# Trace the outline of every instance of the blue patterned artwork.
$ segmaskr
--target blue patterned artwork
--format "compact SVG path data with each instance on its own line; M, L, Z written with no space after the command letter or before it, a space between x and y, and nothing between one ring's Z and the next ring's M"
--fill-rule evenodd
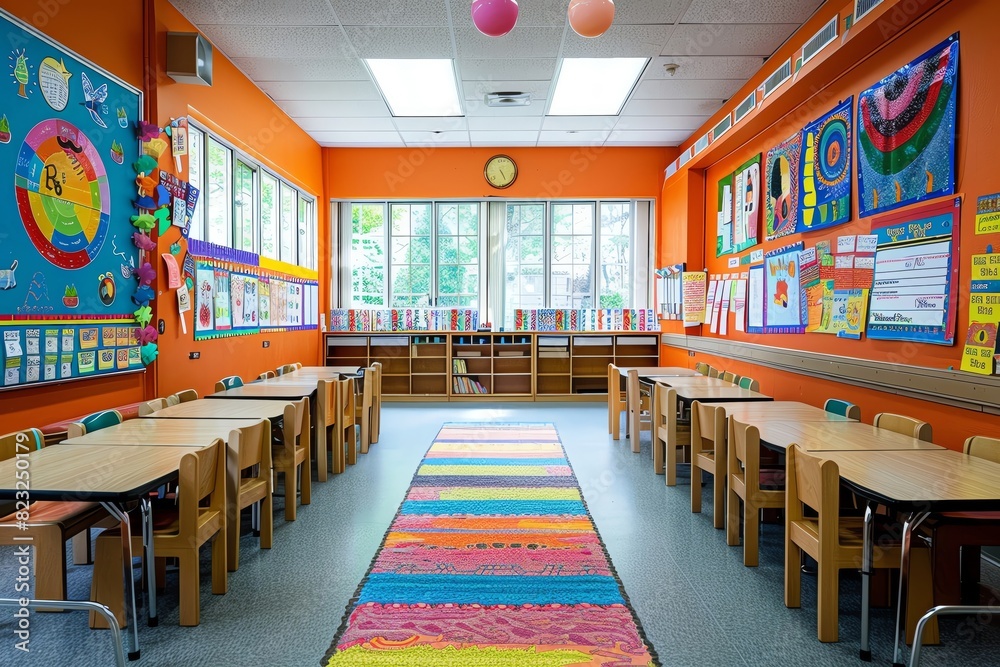
M852 116L853 96L821 118L807 125L802 132L801 187L796 232L805 232L821 229L848 222L851 216L851 177L853 120Z
M959 46L958 34L954 34L938 46L861 93L858 102L858 123L859 215L866 216L922 201L955 193L955 164L954 166Z

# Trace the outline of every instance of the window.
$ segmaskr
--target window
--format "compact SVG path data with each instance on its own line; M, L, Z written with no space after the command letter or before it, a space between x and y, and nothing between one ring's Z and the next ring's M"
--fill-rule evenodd
M437 209L437 305L444 307L479 307L479 239L480 229L479 218L480 206L474 203L441 203Z
M205 173L204 153L205 147L205 133L192 125L189 125L189 153L188 158L189 182L199 189L199 195L190 224L190 235L197 239L205 239L205 203L204 196L207 191L204 183Z
M431 274L431 218L432 204L390 204L391 234L391 294L390 307L427 306L432 301Z
M550 236L550 307L575 309L593 307L593 257L594 235L594 203L584 204L551 204L552 222Z
M385 204L352 204L351 209L351 233L352 307L376 306L386 306L386 243Z
M261 177L260 203L261 213L261 243L260 254L271 259L279 259L278 249L279 227L278 215L279 211L278 200L278 179L266 172L262 172Z
M631 207L628 202L602 202L600 206L600 257L599 308L624 308L633 303L631 296L631 254L632 224Z
M232 188L232 150L210 136L207 142L208 169L207 178L207 208L206 212L207 230L206 241L220 245L230 246L232 237L232 211L233 207Z
M514 321L514 310L542 308L545 304L544 237L545 204L540 203L507 204L505 230L503 311L505 326L512 328Z
M313 211L315 202L300 195L298 202L298 260L300 265L312 269L316 269L315 240L316 225Z
M289 263L295 263L296 239L295 229L296 213L296 200L297 194L294 188L282 181L280 185L280 213L279 218L280 260Z
M255 231L258 222L256 214L256 186L257 170L241 160L237 160L235 172L235 197L234 201L235 211L234 248L250 252L255 252Z

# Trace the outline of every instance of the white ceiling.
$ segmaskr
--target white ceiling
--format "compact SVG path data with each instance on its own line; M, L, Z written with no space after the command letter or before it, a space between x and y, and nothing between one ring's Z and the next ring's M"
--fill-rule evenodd
M822 4L822 0L617 0L614 25L600 38L584 39L572 32L565 15L570 0L519 0L519 22L509 34L500 38L484 37L472 24L468 0L170 0L201 32L318 142L325 146L421 146L676 145L685 140L751 77L768 57ZM465 116L457 118L393 118L364 64L362 58L450 58L456 61ZM652 57L619 117L553 117L544 115L561 57L614 57ZM528 107L494 108L485 106L484 94L495 91L530 91L533 101ZM665 73L664 64L680 65L673 77Z

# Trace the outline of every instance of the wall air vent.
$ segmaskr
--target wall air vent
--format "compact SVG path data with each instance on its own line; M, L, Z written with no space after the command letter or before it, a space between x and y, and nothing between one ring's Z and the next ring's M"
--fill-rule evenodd
M808 62L826 46L835 40L837 36L838 22L838 16L834 16L829 22L804 44L802 52L802 63L804 64Z
M855 0L854 5L854 23L856 23L884 1L882 0Z
M716 141L732 127L732 116L730 113L720 121L716 126L712 128L711 133L712 140Z
M791 61L787 60L765 80L763 86L763 96L765 99L791 77Z
M754 109L756 105L756 91L752 92L736 107L735 112L734 124L738 123Z

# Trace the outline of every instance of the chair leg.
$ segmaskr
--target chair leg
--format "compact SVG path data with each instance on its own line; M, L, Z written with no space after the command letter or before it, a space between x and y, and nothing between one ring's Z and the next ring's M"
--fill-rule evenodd
M361 437L361 454L367 454L369 449L370 439L371 435L370 426L371 418L369 412L362 416L360 431L361 430L360 439Z
M718 472L713 477L713 525L716 529L720 529L724 528L725 510L725 500L726 486L723 475Z
M290 469L283 470L285 481L285 521L296 521L297 491L297 466Z
M726 541L728 546L738 546L740 543L740 516L741 498L731 487L728 491L728 499L726 509L727 522L726 529Z
M358 445L357 438L357 429L352 425L347 429L348 433L346 438L347 456L347 463L354 466L357 462Z
M122 546L117 536L96 540L96 552L92 575L92 581L90 599L106 606L111 610L122 628L128 627L124 612L124 594L122 580ZM89 626L93 629L107 629L108 625L103 616L89 612Z
M261 507L259 513L260 547L263 549L271 549L273 541L273 504L272 493L267 493L261 503Z
M820 642L837 642L839 638L839 570L833 565L824 563L822 559L818 560L817 589L817 634Z
M801 601L801 573L799 565L803 551L787 537L789 526L786 521L784 581L784 605L789 608L799 608Z
M910 564L909 587L907 594L906 627L906 643L912 644L915 634L917 622L924 613L935 605L933 594L930 550L926 548L913 548L910 552ZM936 645L940 643L938 623L936 616L924 628L922 644L927 645Z
M692 460L690 469L691 473L691 480L690 484L691 492L691 511L694 513L700 513L702 508L702 489L701 482L702 472L696 461Z
M672 445L668 439L665 443L664 459L665 457L665 482L666 486L676 486L677 462L677 447ZM693 475L693 467L692 472Z
M307 462L305 467L301 482L301 501L302 505L307 505L311 504L311 476L308 469L308 463ZM307 452L306 462L309 460Z
M223 523L219 531L212 539L212 593L218 595L225 594L228 589L228 570L226 561L227 553L227 531L230 528Z
M178 557L179 565L179 580L180 584L179 597L180 626L197 626L200 622L200 576L198 552L196 548L182 552Z
M745 503L744 508L744 565L747 567L756 567L759 563L759 535L760 517L759 510L750 503Z
M226 558L228 571L234 572L238 570L239 566L239 548L240 528L242 512L239 505L240 501L239 495L227 500L227 504L232 502L232 513L227 512L226 524L229 529L227 532L227 543Z
M75 535L72 539L73 561L74 565L87 565L93 563L92 556L90 528L88 528Z

